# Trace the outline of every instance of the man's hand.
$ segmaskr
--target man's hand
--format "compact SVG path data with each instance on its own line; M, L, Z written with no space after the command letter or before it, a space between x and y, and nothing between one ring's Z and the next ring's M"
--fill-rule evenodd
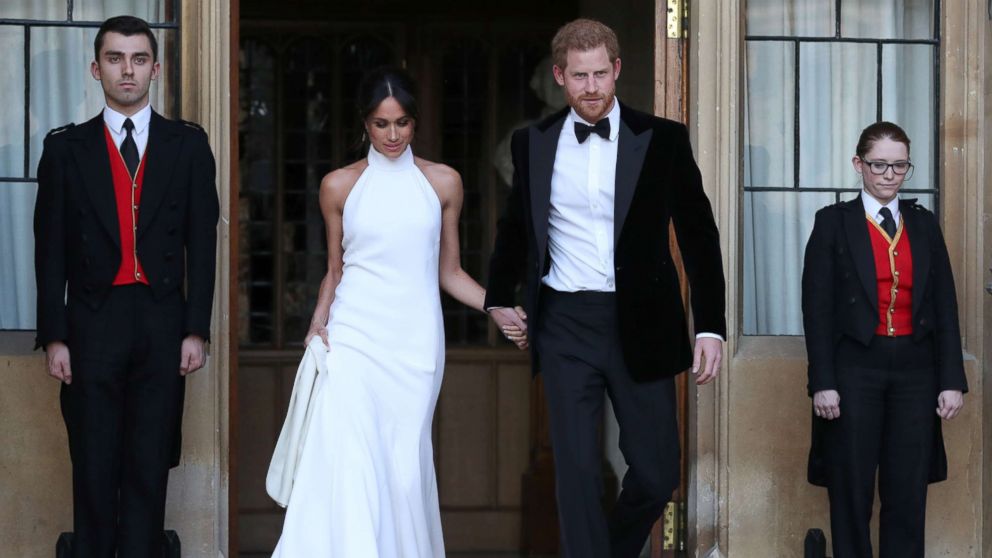
M180 375L184 376L193 373L202 367L205 363L205 343L203 339L196 335L190 335L183 339L181 350Z
M516 344L518 348L522 350L527 348L528 344L526 318L526 314L520 306L513 308L504 307L500 308L494 308L488 311L489 315L499 327L504 336L511 341Z
M693 374L698 374L696 381L696 385L703 385L711 381L718 375L722 358L723 340L711 337L698 337L695 343L693 364L691 370ZM703 366L702 370L699 369Z
M951 420L958 414L963 405L963 392L955 390L947 390L941 392L938 397L938 403L937 414L942 418L946 420Z
M60 341L54 341L46 344L46 363L49 375L58 380L71 385L72 376L70 360L70 353L66 344Z
M840 417L840 410L839 406L840 398L839 393L835 390L822 390L815 392L813 399L813 405L816 416L821 417L827 420L832 420Z

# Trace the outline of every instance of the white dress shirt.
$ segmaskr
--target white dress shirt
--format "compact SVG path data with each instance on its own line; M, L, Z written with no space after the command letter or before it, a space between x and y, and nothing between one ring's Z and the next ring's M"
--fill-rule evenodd
M615 99L611 110L606 117L610 122L609 139L591 133L585 142L579 144L574 131L574 122L595 125L584 120L572 108L566 118L559 137L551 183L548 241L551 262L548 274L541 281L552 289L563 292L591 291L615 292L614 251L614 202L618 141L621 122L619 101ZM698 332L696 338L714 338L723 340L722 336L707 332Z
M115 145L119 150L122 143L126 136L126 131L123 126L126 119L130 118L134 125L132 135L137 147L139 156L139 160L143 157L148 140L148 132L152 109L149 103L146 106L133 115L129 117L116 111L108 106L105 106L103 113L103 118L106 125L110 132Z
M562 292L592 291L615 292L614 257L614 201L617 151L620 123L619 102L615 101L607 117L610 123L609 139L591 133L584 143L579 143L574 132L575 121L595 125L584 120L572 109L566 118L559 137L551 182L548 242L551 265L548 273L542 280L545 285Z
M898 192L894 198L884 205L866 191L863 191L861 197L866 214L870 216L880 225L884 219L879 213L882 207L888 207L897 226L900 222L899 203L899 197Z

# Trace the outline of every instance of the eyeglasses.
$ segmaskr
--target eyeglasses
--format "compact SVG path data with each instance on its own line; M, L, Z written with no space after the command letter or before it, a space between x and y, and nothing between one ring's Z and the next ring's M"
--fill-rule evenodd
M890 167L896 175L905 175L913 169L913 164L908 161L899 161L894 163L890 163L883 161L872 161L862 158L861 157L862 162L867 165L871 173L875 175L884 175Z

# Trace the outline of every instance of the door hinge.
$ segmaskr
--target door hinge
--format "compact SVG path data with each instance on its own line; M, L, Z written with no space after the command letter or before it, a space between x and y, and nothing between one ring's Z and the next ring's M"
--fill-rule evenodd
M682 39L687 38L688 34L686 22L688 21L688 0L667 0L667 37L670 39Z
M678 548L678 540L680 531L679 522L678 504L675 502L669 502L665 508L663 516L663 533L662 550L673 550Z

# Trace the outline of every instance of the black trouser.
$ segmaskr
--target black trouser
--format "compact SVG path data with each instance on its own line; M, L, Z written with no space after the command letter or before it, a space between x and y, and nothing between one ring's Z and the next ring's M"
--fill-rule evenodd
M837 381L840 398L840 418L827 422L824 439L830 483L828 488L834 558L866 558L872 556L869 528L873 505L877 470L880 502L880 558L923 558L927 488L933 443L938 387L933 367L934 357L930 338L917 345L908 337L875 337L868 348L845 338L836 352Z
M79 301L69 298L69 341L72 383L62 386L61 406L68 433L73 472L74 558L145 558L161 556L167 480L182 409L183 381L179 374L182 327L182 301L179 292L155 302L147 285L115 286L102 306L95 311Z
M671 378L647 382L634 382L624 364L618 331L617 311L614 294L593 292L561 293L545 288L542 292L539 332L536 342L547 400L555 465L562 552L563 558L626 558L638 556L655 522L677 486L679 477L679 449L675 410L674 382ZM629 468L622 482L622 491L608 518L604 515L602 505L603 485L601 475L604 457L599 441L599 433L603 420L604 391L609 394L620 429L620 447Z

